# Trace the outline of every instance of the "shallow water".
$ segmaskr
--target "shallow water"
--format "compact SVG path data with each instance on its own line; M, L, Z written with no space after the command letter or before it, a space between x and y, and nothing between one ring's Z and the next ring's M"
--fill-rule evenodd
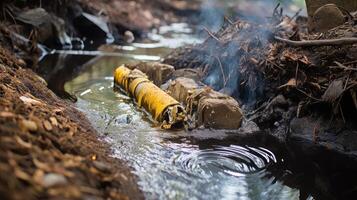
M274 177L270 169L282 162L282 158L278 157L271 151L258 145L237 144L233 142L218 140L209 144L204 139L195 142L187 136L191 137L194 133L162 131L154 125L143 111L138 109L127 96L113 92L113 82L112 73L117 65L138 61L158 60L173 48L187 43L200 42L192 36L190 29L183 24L175 24L154 32L151 36L152 41L148 43L135 43L129 46L122 47L116 46L116 55L102 53L96 57L87 56L87 61L79 64L77 57L70 52L61 52L71 58L63 62L79 66L80 72L68 82L64 83L66 91L76 96L78 100L76 106L86 114L103 139L112 145L113 156L128 161L139 178L139 184L148 199L299 199L299 190L288 187ZM224 131L199 130L199 135L209 135L214 138L219 135L224 138L226 134Z

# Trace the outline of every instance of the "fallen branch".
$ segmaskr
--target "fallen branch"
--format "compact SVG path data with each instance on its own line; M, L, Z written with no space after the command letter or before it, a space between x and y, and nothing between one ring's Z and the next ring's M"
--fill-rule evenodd
M295 41L287 39L282 38L277 36L275 36L275 39L278 41L282 42L291 46L298 47L302 47L321 46L333 46L344 45L353 44L357 43L357 38L352 37L346 38L334 39L316 40L299 41Z
M210 31L205 27L204 26L204 30L213 38L219 42L221 42L220 39L219 39Z

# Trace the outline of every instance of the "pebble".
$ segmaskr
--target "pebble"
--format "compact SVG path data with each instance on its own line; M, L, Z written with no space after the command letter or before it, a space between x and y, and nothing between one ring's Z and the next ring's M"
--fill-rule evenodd
M280 125L280 123L276 121L274 124L274 126L279 127Z
M68 183L67 179L63 175L54 173L47 173L43 178L43 183L44 187L49 188L47 187L61 186L66 185Z
M97 161L93 161L93 163L94 167L103 172L110 172L111 169L109 165L108 167L108 164L103 162Z

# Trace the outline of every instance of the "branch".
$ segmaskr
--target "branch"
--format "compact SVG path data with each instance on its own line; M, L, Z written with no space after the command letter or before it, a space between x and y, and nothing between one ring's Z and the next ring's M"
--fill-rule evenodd
M336 39L315 40L299 41L295 41L283 38L276 36L275 37L276 40L287 44L291 46L298 47L302 47L321 46L333 46L344 45L353 44L357 43L357 38L353 37Z

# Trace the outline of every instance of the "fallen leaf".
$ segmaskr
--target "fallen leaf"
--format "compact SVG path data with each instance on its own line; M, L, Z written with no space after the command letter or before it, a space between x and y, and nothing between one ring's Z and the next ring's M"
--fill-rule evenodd
M334 102L343 92L344 91L343 86L343 81L341 80L334 80L329 86L325 92L322 97L323 100L327 102Z
M297 82L295 78L290 79L286 84L285 84L278 87L278 89L279 89L289 86L296 87L297 86Z

